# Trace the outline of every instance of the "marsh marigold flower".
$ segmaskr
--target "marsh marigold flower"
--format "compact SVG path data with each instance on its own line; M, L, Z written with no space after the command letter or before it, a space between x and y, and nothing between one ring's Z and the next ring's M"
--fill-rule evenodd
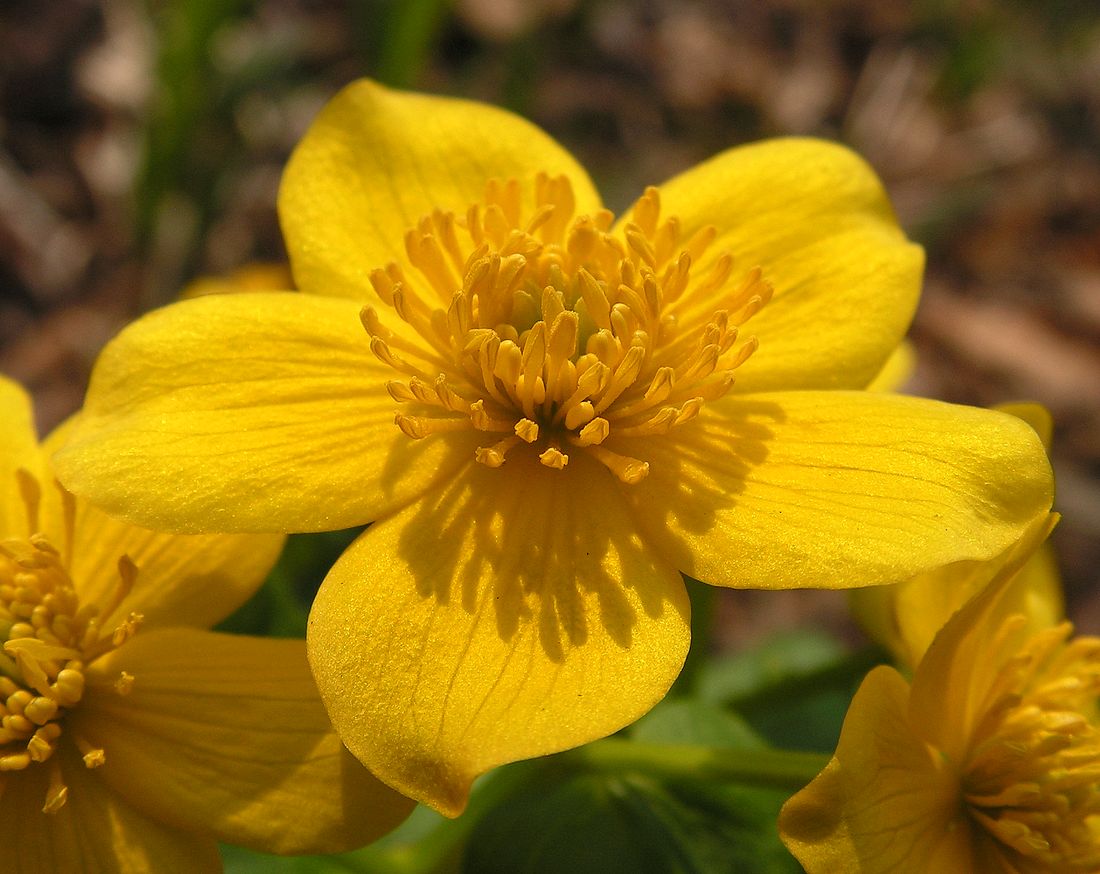
M790 139L733 149L646 193L616 222L583 170L557 143L521 118L479 103L398 92L358 81L324 108L289 163L279 195L280 214L298 293L219 296L180 303L137 321L106 349L92 379L86 416L57 460L65 484L128 519L181 531L320 530L376 522L336 563L313 604L308 641L310 660L330 714L350 749L385 782L452 815L463 809L472 778L498 764L557 751L612 733L653 707L677 676L689 644L689 607L681 572L720 586L779 588L889 583L950 561L987 558L1005 549L1052 499L1049 469L1036 436L1019 421L997 413L863 392L901 340L917 300L923 255L900 231L874 173L848 149L821 141Z
M117 522L56 488L45 458L60 438L56 433L38 447L27 397L16 384L0 379L0 718L0 869L7 874L54 872L220 872L218 840L275 852L332 852L362 845L398 824L413 804L382 785L346 752L329 723L310 675L303 642L239 637L202 630L227 615L256 589L281 550L281 535L174 536L154 533Z
M1031 613L1030 575L1018 570L1050 528L1042 522L1003 565L991 584L954 615L928 648L910 684L892 667L879 667L868 675L851 704L834 758L820 775L786 804L780 816L780 835L810 874L920 872L952 872L982 874L1080 874L1100 870L1100 726L1095 705L1100 688L1100 638L1072 636L1071 625Z

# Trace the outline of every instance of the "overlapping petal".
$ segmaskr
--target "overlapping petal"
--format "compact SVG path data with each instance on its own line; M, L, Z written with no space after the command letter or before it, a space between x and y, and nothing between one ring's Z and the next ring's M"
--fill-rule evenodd
M963 762L970 741L977 736L975 729L991 702L988 692L996 683L1000 669L1009 661L1019 656L1027 639L1038 631L1049 627L1044 611L1032 612L1027 607L1032 596L1028 589L1030 578L1019 571L1047 538L1057 521L1057 514L1046 514L1034 522L1000 562L996 573L982 591L961 608L935 638L927 650L914 675L909 705L911 723L919 728L926 740L957 762Z
M137 583L117 608L118 615L141 613L146 626L191 626L205 628L217 624L255 593L276 561L285 541L285 535L261 534L225 535L171 535L143 528L112 518L82 499L63 498L62 489L56 483L43 494L43 529L55 545L67 551L69 572L84 603L107 603L120 583L119 559L126 555L138 568ZM42 444L43 464L66 443L76 421L74 417L52 432Z
M692 272L703 275L722 251L730 251L742 271L758 265L775 288L775 298L747 327L760 339L760 349L738 372L736 391L755 392L781 388L864 388L877 374L906 331L918 299L924 255L899 229L882 186L869 166L849 149L820 140L791 138L741 146L718 155L660 186L663 214L679 216L685 237L710 224L717 228L717 238Z
M33 767L6 780L3 797L4 816L0 816L0 858L5 874L43 874L48 871L69 874L217 874L223 870L216 843L211 837L177 832L143 814L105 786L96 772L87 771L74 748L65 745L57 752L69 792L67 803L56 812L48 815L41 810L49 782L50 764Z
M411 442L393 424L394 405L384 386L394 373L373 357L354 302L289 293L257 293L197 298L151 313L127 328L102 354L93 375L87 404L64 449L53 458L60 479L70 489L123 519L153 528L190 533L222 531L304 531L337 529L365 523L410 500L471 456L477 440L459 435L448 441Z
M311 678L302 641L249 638L183 629L145 632L93 664L88 676L91 693L71 717L72 730L106 752L108 764L98 772L117 793L175 828L212 835L221 840L281 853L337 852L365 844L396 826L411 810L414 804L381 784L350 755L331 728ZM111 687L121 670L136 677L131 693L121 697Z
M31 402L26 392L16 382L0 376L0 436L0 537L25 537L31 533L27 507L21 493L17 471L23 469L37 480L42 478L41 464Z
M475 464L447 487L368 530L336 563L318 594L310 617L309 655L326 707L349 748L388 784L453 816L462 811L472 779L501 763L559 751L606 735L636 719L663 696L680 669L689 642L688 605L680 574L638 538L628 511L602 468L578 453L564 472L549 470L532 460L510 459L508 477Z
M855 590L851 594L853 610L860 623L876 641L888 648L901 663L911 669L918 664L936 635L956 611L988 585L1007 564L1016 560L1018 550L1013 546L992 560L960 562L933 570L892 587L873 587ZM1023 578L1020 588L1024 611L1040 626L1051 626L1063 619L1063 602L1056 562L1049 544L1042 544L1018 572Z
M1033 520L1047 512L1052 499L1051 473L1036 433L1014 416L906 397L856 392L787 392L728 398L705 408L714 411L660 441L622 441L616 446L650 462L650 475L638 485L623 488L649 538L682 571L711 584L736 587L781 588L806 587L838 588L896 582L950 562L993 557L1017 540Z
M835 874L846 870L864 874L922 874L992 870L974 866L971 832L959 803L959 782L950 766L914 733L907 719L908 685L893 668L878 667L867 676L851 703L834 759L817 778L785 804L778 824L783 840L809 874Z
M600 208L600 200L584 169L555 141L531 123L499 108L465 100L393 91L365 79L348 86L326 105L294 152L284 174L279 195L280 220L298 287L309 292L364 300L373 298L368 273L391 262L406 263L404 235L422 217L440 208L464 216L469 205L482 200L488 179L518 179L527 189L537 172L566 175L572 183L579 214Z

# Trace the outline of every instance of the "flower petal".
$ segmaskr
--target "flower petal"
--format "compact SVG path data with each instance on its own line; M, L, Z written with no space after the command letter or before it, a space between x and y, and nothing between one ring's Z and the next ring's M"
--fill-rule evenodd
M1052 627L1045 613L1045 604L1036 611L1030 588L1035 576L1020 571L1047 538L1057 521L1057 514L1046 514L1034 522L1019 540L998 563L997 572L985 588L957 611L935 637L915 671L909 705L912 723L926 739L955 761L962 762L975 734L975 726L990 705L989 690L995 685L1002 667L1009 661L1020 656L1027 639L1039 630ZM1009 617L1018 616L1024 621L1009 623Z
M308 634L310 660L331 717L349 748L385 782L453 817L463 810L472 779L496 765L566 749L612 733L646 712L664 695L681 668L689 644L689 607L681 577L637 536L631 517L603 470L581 452L571 457L566 471L554 471L518 454L498 470L476 465L448 487L368 530L336 563L315 599Z
M60 479L68 488L122 519L157 529L192 533L332 530L365 523L405 503L472 456L477 440L455 433L445 441L411 441L393 424L394 404L384 386L395 373L373 357L355 303L295 293L246 293L189 300L151 313L127 328L101 353L85 405L65 448L53 458Z
M916 365L916 354L912 343L904 339L894 350L874 379L866 386L866 390L871 391L891 392L901 389L912 376Z
M679 216L686 238L707 225L717 226L718 236L691 273L703 276L722 251L730 251L741 270L759 266L775 288L775 298L746 327L761 340L758 352L739 369L736 391L751 392L781 388L864 388L877 374L906 331L919 295L923 261L923 251L902 234L878 178L863 160L843 146L819 140L792 138L766 141L729 150L659 186L663 214Z
M590 213L600 207L600 199L583 168L561 146L534 125L506 111L477 102L390 90L370 80L360 80L345 88L325 106L293 154L285 170L279 194L279 215L298 288L311 292L363 300L374 299L368 279L370 270L394 261L405 265L404 233L436 208L463 216L470 205L483 199L487 180L515 178L528 184L539 171L567 176L572 183L579 213Z
M25 537L32 533L29 529L28 509L22 495L16 471L22 468L42 483L41 462L31 400L25 390L14 381L0 375L0 422L4 423L0 430L0 539L7 537Z
M57 542L67 547L69 571L82 603L103 602L112 598L120 583L119 559L125 555L133 561L139 573L132 590L116 608L118 617L133 612L143 614L144 627L167 626L210 627L225 618L255 593L278 558L285 540L285 535L178 535L159 533L114 519L81 499L72 499L67 510L62 499L63 488L55 481L45 496L43 511L47 532L68 530L65 514L73 513L71 539ZM74 416L50 433L41 447L47 458L64 446L77 420Z
M1037 435L1019 419L1001 413L907 397L861 392L787 392L724 399L705 408L699 419L660 439L621 441L613 447L650 463L650 475L636 486L623 487L648 537L685 573L712 584L742 588L841 588L901 581L949 562L992 557L1009 546L1037 516L1047 513L1052 497L1051 472Z
M220 840L278 853L330 853L361 846L391 830L411 812L414 803L383 786L345 750L327 718L308 669L303 641L250 638L184 629L145 632L93 664L89 674L90 693L73 716L73 730L107 753L102 777L130 802L178 828L216 836ZM119 696L112 685L123 669L136 678L130 695Z
M878 586L853 590L850 594L853 612L860 623L872 638L890 650L901 663L911 669L916 667L936 635L958 609L988 585L1009 562L1018 562L1016 545L991 560L958 562L920 575L911 580L891 586ZM1063 616L1064 606L1057 564L1049 544L1042 544L1019 572L1028 578L1019 586L1026 600L1025 609L1037 625L1047 627L1057 624Z
M223 870L214 839L175 831L143 814L106 787L100 777L101 771L87 771L73 746L63 743L57 755L68 790L67 802L53 815L41 812L47 789L50 766L33 766L26 771L7 775L3 797L4 816L0 816L0 850L5 874L40 874L57 871L66 874L217 874Z
M119 582L118 560L123 554L131 558L139 570L132 592L119 605L119 616L136 611L144 616L144 627L169 626L192 626L205 629L223 620L256 592L279 557L286 535L174 535L155 532L116 520L81 501L77 510L73 556L70 572L82 601L102 600L112 592Z
M903 678L890 667L878 667L867 676L850 705L835 757L819 776L784 805L779 818L780 836L809 874L833 874L844 871L872 874L959 872L986 870L974 867L970 828L960 806L960 787L949 767L913 731L907 720L908 687Z

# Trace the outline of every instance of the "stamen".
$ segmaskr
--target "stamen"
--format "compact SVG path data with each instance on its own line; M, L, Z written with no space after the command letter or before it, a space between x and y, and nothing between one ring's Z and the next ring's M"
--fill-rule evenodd
M647 476L649 471L649 464L638 459L616 453L599 446L591 445L588 450L623 482L629 484L635 484Z
M23 468L18 468L15 473L19 489L27 515L28 536L39 531L39 514L41 495L41 489L37 480L30 472Z
M702 278L691 270L717 236L714 227L699 228L685 242L680 221L674 215L663 219L658 189L647 188L620 232L610 233L614 217L605 210L574 218L575 199L567 177L538 174L527 207L518 179L487 182L484 201L470 206L461 218L438 208L418 221L405 235L408 275L394 263L369 273L379 301L407 324L412 333L389 330L375 307L364 307L360 315L374 356L405 377L386 383L394 402L412 407L397 411L394 423L412 440L468 429L500 434L499 442L476 449L475 460L490 467L502 466L509 451L529 452L544 465L559 470L567 466L566 444L588 451L625 482L637 482L648 473L648 463L607 449L611 434L643 440L656 439L704 414L706 403L726 393L733 384L733 372L756 350L754 338L737 346L739 327L769 301L771 288L757 268L744 273L734 291L727 287L735 265L732 253L719 252ZM424 407L453 415L422 415Z

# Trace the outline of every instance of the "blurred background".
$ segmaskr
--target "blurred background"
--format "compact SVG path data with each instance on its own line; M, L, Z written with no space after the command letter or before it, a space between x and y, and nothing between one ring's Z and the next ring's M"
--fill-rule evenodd
M902 224L929 252L926 290L912 333L919 361L908 391L980 406L1029 398L1047 405L1056 422L1053 452L1062 522L1055 536L1072 615L1083 632L1100 633L1100 16L1094 0L765 0L397 0L349 3L336 0L5 0L0 6L0 371L22 381L35 395L41 428L48 429L79 406L95 354L131 317L171 300L194 278L285 260L273 204L283 162L317 110L342 84L366 74L398 86L476 98L511 108L535 121L571 149L589 169L612 209L624 209L642 189L737 143L783 134L812 134L844 141L866 156L886 182ZM724 593L718 608L720 645L737 649L801 623L823 623L847 635L844 600L834 593Z

